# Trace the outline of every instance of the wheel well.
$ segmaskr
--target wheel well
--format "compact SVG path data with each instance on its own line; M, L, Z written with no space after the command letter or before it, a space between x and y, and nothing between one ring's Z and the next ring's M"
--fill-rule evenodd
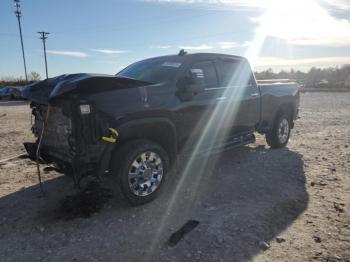
M177 142L176 131L174 127L168 122L160 122L138 123L125 125L125 126L118 129L120 136L120 140L116 144L116 152L124 144L133 140L140 139L144 139L152 141L159 144L164 150L168 153L171 164L175 163L177 155Z
M278 117L283 113L289 116L292 127L292 129L294 125L293 116L294 112L294 108L293 104L289 103L284 104L280 105L278 110L277 111L275 116L274 121L275 122L277 118Z
M282 104L279 109L280 113L283 113L281 112L285 113L291 117L293 117L293 114L294 108L293 104L289 103L287 104Z
M260 134L264 134L269 132L273 127L278 117L283 113L284 113L290 116L291 128L295 127L294 126L293 116L294 112L294 108L293 104L289 103L284 103L286 104L281 104L276 111L275 115L270 118L269 120L264 120L256 129Z

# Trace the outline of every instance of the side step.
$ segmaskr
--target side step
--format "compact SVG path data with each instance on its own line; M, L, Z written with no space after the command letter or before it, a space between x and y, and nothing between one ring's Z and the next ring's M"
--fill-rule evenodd
M215 146L211 148L207 148L200 150L196 153L194 151L195 155L195 158L198 159L210 156L211 155L220 153L245 145L252 143L256 141L255 135L253 133L249 134L236 137L226 143ZM180 158L184 157L188 158L187 157L192 154L189 152L185 152Z

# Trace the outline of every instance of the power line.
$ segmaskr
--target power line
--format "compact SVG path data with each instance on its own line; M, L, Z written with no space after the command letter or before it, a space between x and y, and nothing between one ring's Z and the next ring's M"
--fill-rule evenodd
M14 0L15 4L15 9L16 7L15 14L18 20L19 29L20 33L20 37L22 50L22 54L24 65L25 74L26 82L28 82L27 71L26 67L26 63L24 49L22 34L21 25L20 16L21 18L20 1L21 0Z
M42 39L43 43L44 53L45 61L46 77L47 79L48 77L47 61L46 52L46 43L47 35L51 33L47 32L42 31L40 32L36 32L38 33L42 36L38 39Z

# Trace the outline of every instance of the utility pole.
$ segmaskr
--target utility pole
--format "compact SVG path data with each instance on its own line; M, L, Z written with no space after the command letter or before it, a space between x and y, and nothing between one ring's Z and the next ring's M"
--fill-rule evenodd
M45 60L46 76L46 80L48 77L47 60L46 53L46 42L47 36L49 33L50 32L45 32L41 31L43 32L37 32L42 36L38 39L42 39L43 40L44 54Z
M22 50L22 53L24 65L25 74L26 82L28 82L28 78L27 74L26 63L24 51L24 48L22 34L20 18L21 16L20 4L20 0L14 0L15 4L15 9L16 7L15 14L18 20L19 29L20 33L20 37Z

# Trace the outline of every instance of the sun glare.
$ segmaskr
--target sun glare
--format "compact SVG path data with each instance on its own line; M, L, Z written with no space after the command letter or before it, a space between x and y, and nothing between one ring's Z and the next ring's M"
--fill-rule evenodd
M304 44L311 45L316 43L321 44L326 44L331 41L342 46L348 39L344 39L344 32L350 32L348 22L336 20L314 0L266 0L263 7L265 11L260 17L254 20L259 24L255 31L254 37L251 41L245 55L253 66L258 60L261 49L267 37L270 36L286 40L287 44ZM201 165L196 171L196 175L192 175L195 158L204 141L210 141L209 145L213 147L220 137L226 135L218 132L221 127L227 119L232 119L232 122L236 118L240 104L236 98L244 94L249 77L241 71L233 76L231 81L234 82L239 78L242 85L236 87L232 95L226 90L223 96L228 98L226 104L217 105L208 119L199 119L198 122L205 120L206 125L195 147L193 154L189 157L177 183L175 190L162 217L159 222L159 227L151 244L148 254L151 258L156 249L168 221L171 217L171 213L175 210L181 210L185 216L193 206L203 179L209 172L208 167L209 157L202 159ZM188 184L191 184L191 193L187 200L186 205L178 206L182 195L181 193ZM217 126L217 132L211 133L209 131L213 126ZM214 166L215 160L210 163L210 166Z
M331 43L335 45L340 45L349 43L350 37L350 26L348 21L344 20L338 20L333 17L315 0L266 0L266 11L260 18L256 19L262 27L261 29L268 35L284 39L293 44L313 45L314 44L327 44Z

